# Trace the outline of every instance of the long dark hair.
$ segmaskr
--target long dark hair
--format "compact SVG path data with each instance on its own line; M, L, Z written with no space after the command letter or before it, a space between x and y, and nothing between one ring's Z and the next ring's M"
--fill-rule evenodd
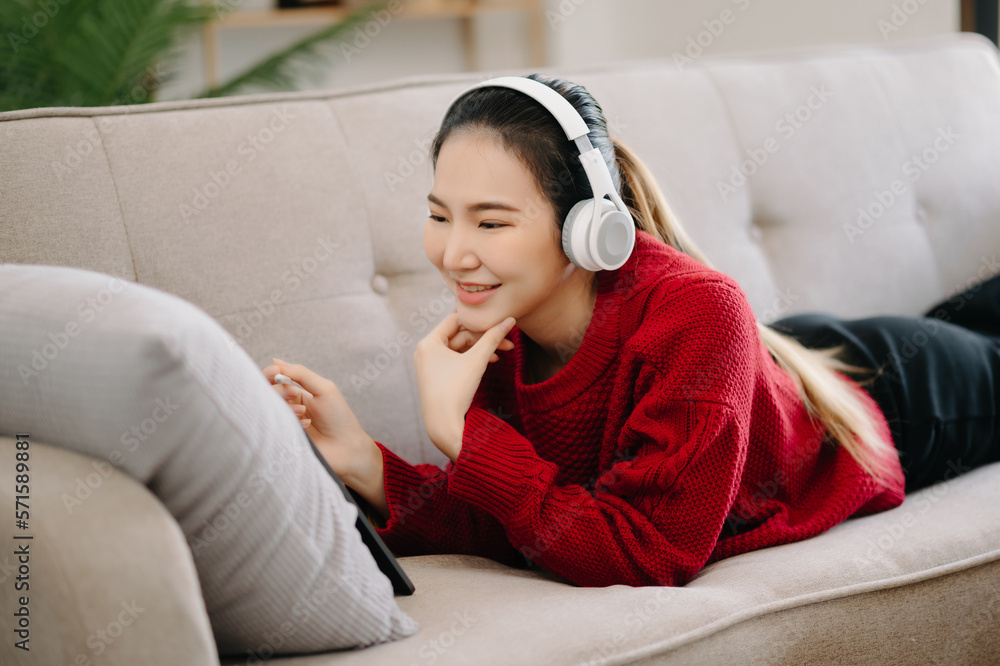
M518 157L535 178L540 190L555 210L560 229L571 207L580 200L592 197L592 189L578 157L578 150L546 108L528 95L509 88L485 87L471 90L454 101L445 116L431 146L432 164L435 168L442 145L455 132L475 132L497 139L501 145ZM894 444L880 437L872 415L851 384L837 376L836 371L865 375L870 370L849 364L839 358L846 352L845 344L824 349L808 349L793 338L756 321L760 337L780 367L788 373L810 415L822 422L832 440L845 448L866 471L880 481L887 482L898 459ZM620 139L610 137L605 116L598 102L581 85L535 73L527 77L553 88L572 104L590 129L589 138L593 146L600 149L619 193L632 215L635 226L713 269L713 265L687 234L649 170Z

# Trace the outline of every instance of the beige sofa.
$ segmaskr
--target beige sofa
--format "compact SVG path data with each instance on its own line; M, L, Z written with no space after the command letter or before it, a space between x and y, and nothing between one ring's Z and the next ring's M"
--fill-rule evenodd
M263 368L272 355L306 364L337 382L370 434L413 462L445 462L423 432L412 360L413 344L451 309L454 301L420 248L430 178L427 145L450 99L481 74L413 78L355 89L100 109L46 109L0 114L0 262L57 264L103 271L178 294L214 316ZM671 58L555 71L586 86L604 106L612 128L647 161L694 238L719 268L738 279L762 322L813 309L846 316L919 313L938 300L997 272L1000 238L1000 72L996 50L986 40L966 33L884 45L821 47L675 63ZM992 464L914 494L896 510L844 523L808 541L757 551L711 564L683 588L576 588L537 571L516 570L475 556L435 555L401 558L417 592L398 601L422 626L415 636L363 650L269 659L280 664L960 663L997 663L1000 653L1000 466ZM34 460L33 652L13 649L10 614L17 566L13 556L13 471L6 452L0 470L3 541L0 571L4 616L0 662L7 664L219 664L190 553L178 526L150 491L122 474L104 478L94 460L36 442ZM84 510L68 515L63 501L93 484L106 484ZM260 663L277 647L262 635L260 651L222 659L222 663ZM141 600L139 613L127 613L128 600Z

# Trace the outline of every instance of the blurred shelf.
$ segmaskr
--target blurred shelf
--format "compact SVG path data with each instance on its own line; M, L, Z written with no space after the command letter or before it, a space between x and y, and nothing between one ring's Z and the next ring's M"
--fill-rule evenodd
M319 7L241 11L235 11L225 15L219 21L223 27L260 27L318 25L326 25L340 21L348 15L356 7L340 5ZM397 12L388 11L391 15L409 19L418 18L451 18L470 17L484 12L507 11L531 11L537 8L539 3L533 0L400 0Z
M381 11L389 13L392 19L431 19L450 18L459 20L462 35L463 55L466 71L477 71L477 48L473 20L479 15L492 12L518 11L527 14L527 35L532 67L542 67L545 63L543 0L398 0ZM348 5L237 11L227 13L206 25L203 31L206 84L212 87L218 83L218 61L219 57L218 34L221 29L294 27L309 26L323 27L340 22L362 5Z

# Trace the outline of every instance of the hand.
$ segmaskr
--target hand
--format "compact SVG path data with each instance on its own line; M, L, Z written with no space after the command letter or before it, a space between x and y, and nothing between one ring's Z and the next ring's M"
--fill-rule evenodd
M486 332L478 332L470 331L459 324L459 331L448 343L449 348L458 352L464 352L474 346ZM504 336L497 349L507 351L512 350L515 344ZM489 363L494 363L499 361L499 356L494 352L489 359Z
M479 335L463 329L459 323L458 313L451 313L417 344L414 356L423 416L428 435L437 448L454 462L461 451L465 417L488 364L499 359L495 350L513 348L513 343L505 338L515 323L511 316Z
M377 489L383 485L381 452L370 436L365 432L335 384L301 365L291 364L273 358L274 363L262 371L278 394L287 402L326 461L344 482L356 490L378 508L378 497L369 500L368 494L377 495ZM303 388L287 384L274 384L274 376L280 372L300 384ZM384 489L382 499L384 504Z

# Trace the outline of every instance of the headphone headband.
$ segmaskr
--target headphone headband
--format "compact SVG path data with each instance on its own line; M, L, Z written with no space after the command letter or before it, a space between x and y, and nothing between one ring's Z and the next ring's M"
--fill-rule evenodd
M554 89L542 83L525 77L506 76L486 80L472 86L462 93L484 87L506 87L518 90L530 96L544 106L559 123L570 141L589 134L589 128L583 119L570 102Z

